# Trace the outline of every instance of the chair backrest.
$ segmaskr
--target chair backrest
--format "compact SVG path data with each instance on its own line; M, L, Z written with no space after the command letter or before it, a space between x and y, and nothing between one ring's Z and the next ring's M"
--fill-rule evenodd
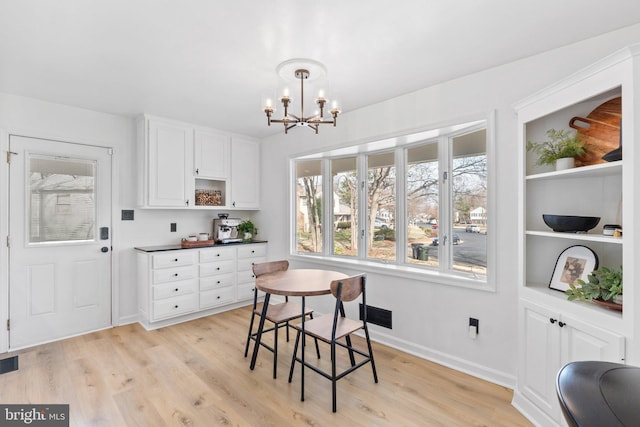
M252 268L253 272L256 277L266 274L280 271L284 271L288 270L289 266L289 262L286 260L280 260L276 261L272 261L260 263L255 263Z
M332 294L338 299L338 294L339 284L342 283L342 291L339 299L344 302L352 301L359 297L364 291L366 274L359 274L361 275L354 276L339 280L335 280L331 282L330 287Z

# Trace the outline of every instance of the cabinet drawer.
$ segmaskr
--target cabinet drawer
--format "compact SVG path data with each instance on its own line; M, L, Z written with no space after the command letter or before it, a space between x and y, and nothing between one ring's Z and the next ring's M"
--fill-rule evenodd
M153 282L154 284L179 281L189 279L196 277L195 271L195 266L185 266L187 267L182 267L167 269L153 270Z
M193 294L184 295L157 301L154 301L153 306L153 320L156 320L180 315L194 311L198 309L198 293L191 293Z
M262 257L266 256L266 244L248 244L250 245L245 245L238 247L238 258L243 258Z
M182 250L180 251L173 251L169 253L153 255L153 261L152 265L154 269L161 268L165 268L177 266L181 266L190 265L194 264L195 260L195 251L186 251Z
M235 263L232 259L231 261L227 261L213 262L205 264L200 264L200 277L205 277L214 275L223 274L233 273L235 270Z
M254 290L255 288L253 284L249 283L247 284L238 285L237 290L238 291L237 296L237 300L240 301L248 300L253 299L254 295Z
M235 274L221 274L217 275L208 277L200 278L200 285L199 287L201 291L210 289L227 287L228 286L233 286L235 283Z
M254 263L258 263L265 262L267 258L263 257L258 257L254 258L249 258L243 259L239 258L237 262L237 267L238 271L243 271L245 270L252 271L252 267Z
M227 287L227 288L208 290L200 293L200 307L201 309L227 304L234 302L234 293L235 289L232 287Z
M215 248L203 249L199 250L199 263L205 263L223 260L233 260L235 256L234 248L222 248L213 247Z
M191 279L189 280L179 281L170 283L166 283L158 285L152 286L152 296L153 300L158 300L171 297L192 293L196 292L197 286L197 279Z
M253 285L255 282L255 276L254 276L252 271L250 270L244 270L242 271L238 271L237 274L237 283L239 284L243 284L250 283Z

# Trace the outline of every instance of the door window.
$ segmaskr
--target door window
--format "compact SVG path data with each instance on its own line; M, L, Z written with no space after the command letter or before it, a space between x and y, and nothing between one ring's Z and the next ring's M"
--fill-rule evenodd
M95 241L96 206L95 201L95 181L96 165L95 161L38 155L30 155L28 164L29 168L27 174L29 181L28 187L29 195L29 243L59 242L72 241Z

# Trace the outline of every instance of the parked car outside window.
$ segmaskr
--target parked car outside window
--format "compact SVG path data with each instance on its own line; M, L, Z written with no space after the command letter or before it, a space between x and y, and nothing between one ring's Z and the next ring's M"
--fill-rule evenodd
M453 238L452 240L454 245L458 245L460 242L461 241L459 235L455 233L453 234ZM432 240L432 246L438 246L439 244L439 238L437 237Z
M465 229L466 232L480 233L480 227L477 225L473 225L467 225Z

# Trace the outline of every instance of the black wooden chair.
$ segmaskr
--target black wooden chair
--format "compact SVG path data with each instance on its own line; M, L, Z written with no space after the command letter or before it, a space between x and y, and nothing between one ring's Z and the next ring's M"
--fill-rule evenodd
M302 330L302 324L292 325L298 331L296 338L289 376L289 381L291 383L296 362L303 364L302 371L302 390L301 399L304 400L304 366L308 367L317 373L330 380L332 384L332 408L335 413L337 408L336 389L337 381L367 363L371 363L375 383L378 383L378 379L373 356L371 343L366 320L366 307L365 275L359 275L331 282L331 291L336 299L334 312L305 322L305 334L328 343L331 347L331 373L326 372L296 356ZM346 317L343 302L353 301L361 296L363 311L362 321L357 321ZM340 373L336 372L336 346L344 348L348 351L351 366ZM364 331L368 352L354 348L352 344L350 334L360 330ZM359 355L360 361L356 363L355 352ZM344 338L345 342L338 341Z
M285 297L285 302L277 304L268 304L267 313L264 319L274 323L272 327L263 330L263 334L266 332L274 331L274 342L273 347L269 345L262 340L260 344L274 354L273 363L273 378L276 378L277 370L277 361L278 329L284 326L286 329L286 340L289 341L289 329L291 326L289 322L302 317L302 308L300 304L289 302L288 297ZM288 270L289 266L289 262L284 260L253 264L253 273L256 278L262 275L282 271ZM254 321L256 316L261 316L263 308L262 304L258 305L258 290L254 287L254 299L249 329L245 348L244 357L247 358L250 342L256 340L257 331L253 332ZM305 314L313 318L313 309L305 307ZM319 346L316 339L316 349L318 358L320 359Z

